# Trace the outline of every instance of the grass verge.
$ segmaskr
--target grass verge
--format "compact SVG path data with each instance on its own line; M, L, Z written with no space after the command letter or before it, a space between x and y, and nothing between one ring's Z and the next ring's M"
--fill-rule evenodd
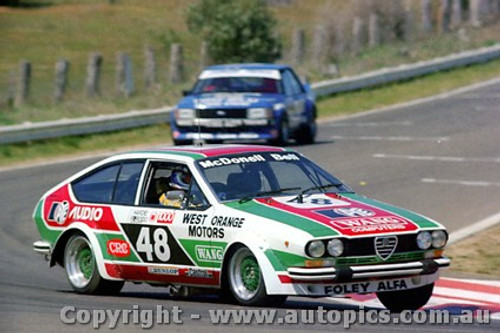
M351 114L367 110L386 106L432 95L500 76L500 59L486 64L472 66L434 74L406 82L355 92L322 98L318 101L319 117L327 117ZM39 160L106 149L111 150L131 146L143 145L167 144L171 142L169 125L164 124L123 131L85 136L78 136L18 144L0 146L0 166L6 166L26 162L33 163Z
M456 272L489 275L496 277L500 277L500 257L498 254L498 249L500 234L500 226L496 226L481 232L469 238L459 242L447 248L445 252L452 260L451 266L450 270Z

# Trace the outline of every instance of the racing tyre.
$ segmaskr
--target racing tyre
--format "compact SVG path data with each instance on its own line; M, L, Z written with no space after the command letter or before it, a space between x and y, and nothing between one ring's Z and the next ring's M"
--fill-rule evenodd
M64 255L64 265L67 277L73 289L78 293L91 294L115 294L120 292L124 284L124 281L112 281L104 279L100 276L96 264L94 252L90 243L86 237L78 234L71 237L66 244Z
M192 142L191 140L175 140L174 138L173 142L174 140L174 145L177 146L189 145L193 143Z
M315 141L315 139L317 131L317 125L315 119L313 119L312 122L305 125L303 127L299 132L296 138L298 144L303 145L309 144L313 144Z
M286 296L279 295L275 296L267 295L263 277L256 258L248 248L244 247L240 247L233 253L228 262L226 275L228 280L227 282L231 295L236 302L242 305L250 306L265 305L270 305L275 306L281 304L286 300Z
M289 140L289 129L288 120L285 118L283 118L280 123L278 135L278 137L272 140L271 139L271 144L281 146L283 146L287 144Z
M418 288L399 291L382 292L378 292L377 296L380 302L388 309L392 312L400 313L404 310L416 310L420 308L426 304L432 295L434 283L432 283Z

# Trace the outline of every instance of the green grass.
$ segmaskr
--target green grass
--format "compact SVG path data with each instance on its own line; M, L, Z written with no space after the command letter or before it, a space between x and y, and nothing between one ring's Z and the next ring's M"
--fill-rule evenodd
M323 98L318 101L319 114L322 118L340 115L346 115L407 101L435 94L495 77L500 76L500 59L486 64L457 69L446 72L434 74L403 83ZM23 162L28 162L32 163L38 160L45 160L56 157L92 152L103 149L110 150L131 146L143 145L167 144L171 142L169 125L164 124L137 129L101 134L63 138L11 145L0 145L0 166L5 166Z

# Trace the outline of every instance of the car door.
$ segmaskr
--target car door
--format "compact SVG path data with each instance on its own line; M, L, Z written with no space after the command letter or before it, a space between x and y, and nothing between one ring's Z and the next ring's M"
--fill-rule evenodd
M181 163L160 161L148 161L137 200L138 205L130 209L121 226L140 267L124 269L123 278L184 284L211 285L218 284L219 272L209 265L200 266L196 256L196 246L202 244L210 245L210 240L214 235L206 231L213 213L213 209L208 203L205 196L199 188L197 179L192 178L184 194L179 194L180 190L174 187L172 178L176 172L183 172L192 175L187 165ZM161 204L159 199L166 194L169 199ZM166 185L163 189L160 184Z
M301 84L298 80L293 72L289 69L285 69L282 73L284 91L285 93L285 103L289 119L289 125L292 129L296 129L300 126L302 122L302 118L305 108L305 93L303 88Z

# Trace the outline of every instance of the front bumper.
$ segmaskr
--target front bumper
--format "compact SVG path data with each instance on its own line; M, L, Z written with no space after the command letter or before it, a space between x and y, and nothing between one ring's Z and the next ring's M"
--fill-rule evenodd
M450 264L450 259L445 257L436 259L428 259L419 261L389 264L366 265L339 267L324 267L314 268L290 267L287 271L290 278L296 281L329 281L342 282L361 279L371 279L404 276L411 276L431 274L436 273L439 269L448 267Z

